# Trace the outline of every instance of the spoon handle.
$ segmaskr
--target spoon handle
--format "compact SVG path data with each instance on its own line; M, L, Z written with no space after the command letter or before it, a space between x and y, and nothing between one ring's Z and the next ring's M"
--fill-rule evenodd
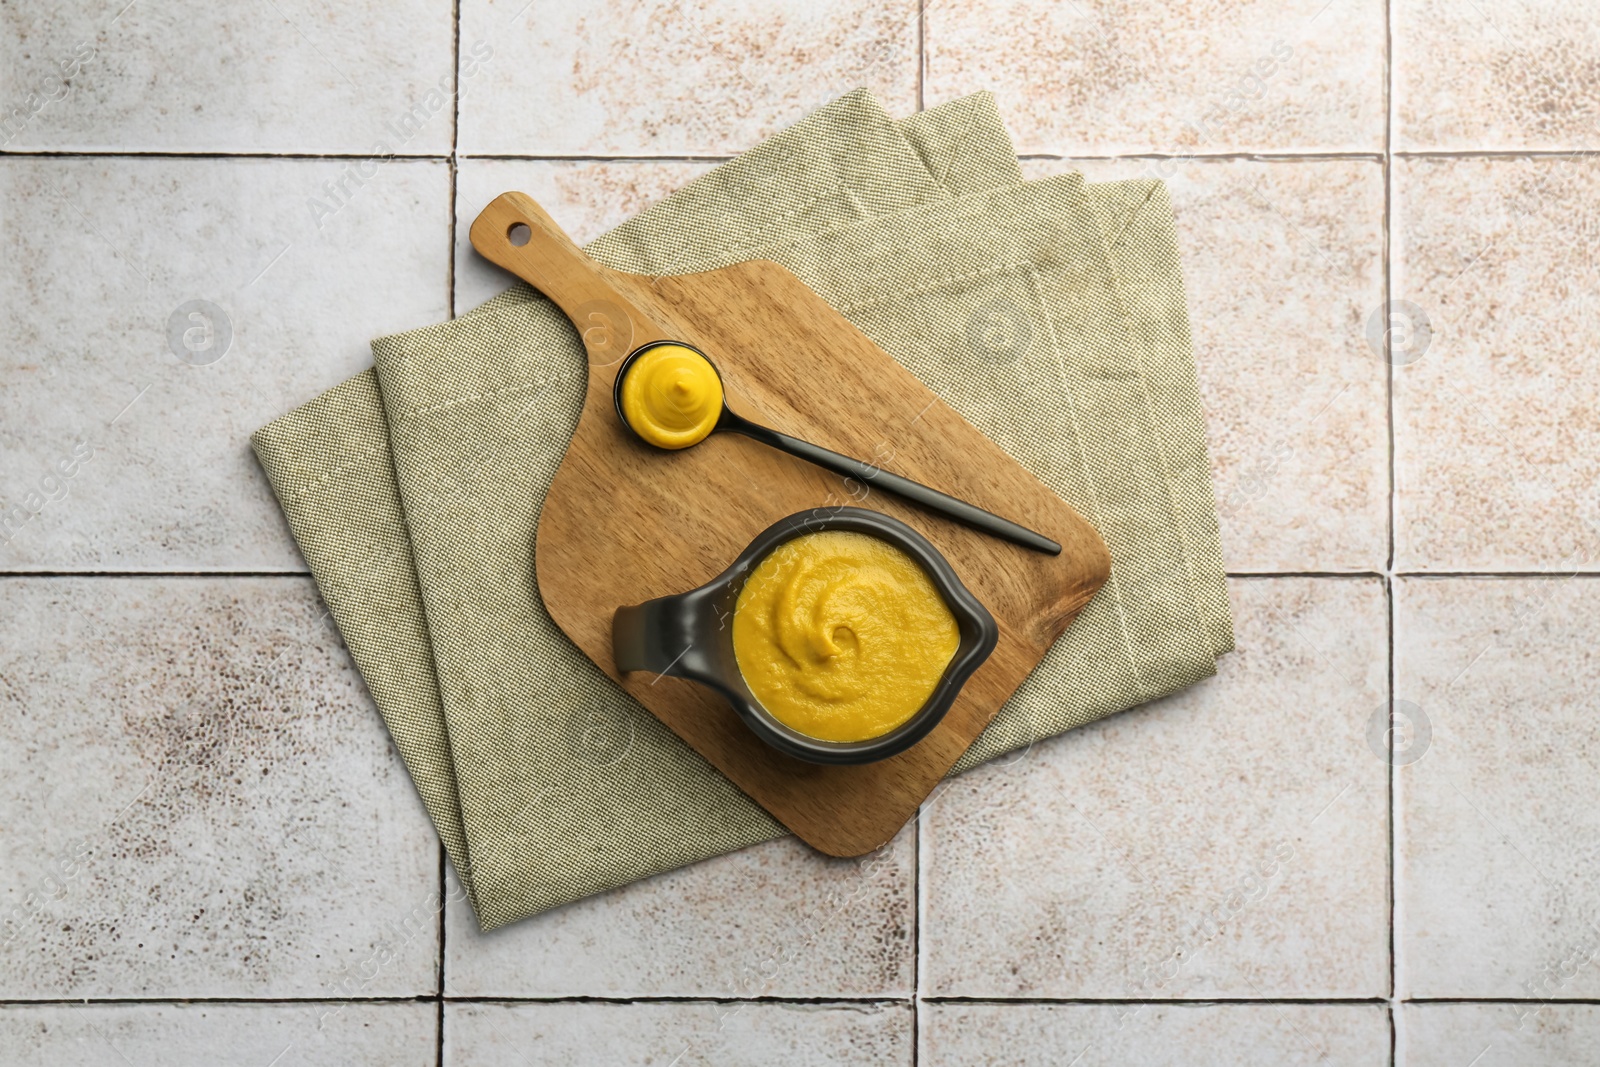
M496 197L477 217L469 230L470 241L481 256L521 278L561 308L579 332L593 367L614 364L640 344L668 338L669 333L650 311L626 295L626 277L599 264L588 257L534 200L521 192L509 192Z
M879 488L915 502L956 521L1024 547L1052 555L1059 555L1062 549L1059 543L1018 524L976 506L884 469L754 423L725 409L718 428L740 434L845 477L855 479L870 487Z

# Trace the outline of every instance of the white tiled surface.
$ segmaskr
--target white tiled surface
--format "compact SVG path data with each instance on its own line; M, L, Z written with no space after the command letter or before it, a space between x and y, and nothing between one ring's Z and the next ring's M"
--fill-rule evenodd
M355 7L272 0L252 6L140 1L5 8L0 169L0 500L29 514L0 554L0 1063L952 1063L1578 1065L1600 1058L1600 837L1594 716L1600 545L1593 424L1600 184L1592 157L1600 111L1592 53L1600 16L1563 0L1196 0L1153 8L1115 0L862 2L411 0ZM1080 168L1092 178L1167 177L1177 215L1241 647L1213 680L1175 698L1058 739L955 782L874 862L831 863L783 841L639 884L485 936L453 900L436 840L318 601L245 442L255 426L368 364L367 340L470 308L505 284L467 251L464 224L498 191L526 188L586 240L819 103L865 84L897 115L979 88L994 88L1033 176ZM1428 319L1392 333L1392 368L1367 337L1386 288ZM1391 696L1403 713L1399 767L1374 752Z
M1455 1067L1466 1063L1476 1067L1585 1067L1600 1061L1600 1006L1589 1004L1526 1003L1485 1004L1447 1003L1407 1004L1402 1014L1401 1044L1408 1067Z
M1319 571L1381 571L1388 549L1389 474L1385 363L1372 357L1361 328L1383 299L1383 164L1377 157L1276 163L1234 159L1027 160L1022 168L1028 178L1076 170L1093 181L1162 178L1173 202L1190 306L1204 311L1192 323L1201 393L1211 432L1211 456L1225 555L1230 569L1238 572Z
M1527 570L1585 565L1600 555L1600 502L1594 491L1600 472L1600 429L1591 399L1600 383L1600 367L1590 357L1600 336L1600 158L1548 157L1403 159L1395 168L1394 291L1427 314L1433 338L1424 357L1395 368L1396 477L1399 488L1395 549L1400 566L1420 570Z
M369 183L336 200L324 190L351 164L333 160L0 156L0 243L13 283L0 292L0 381L5 459L0 491L8 506L41 487L62 458L88 452L74 474L0 550L6 570L295 571L304 569L266 480L245 445L248 433L322 389L370 365L370 338L449 316L450 168L443 161L393 161ZM179 311L197 299L211 306L192 320Z
M6 913L0 937L0 999L62 998L412 996L436 991L437 922L407 929L401 921L435 892L439 865L422 806L307 578L0 578L0 675L4 680L0 743L7 762L0 804Z
M919 1035L919 1063L926 1067L960 1067L975 1064L1009 1067L1050 1067L1070 1063L1084 1067L1283 1067L1312 1064L1339 1067L1386 1063L1391 1036L1382 1006L1347 1004L1031 1004L1017 1005L942 1003L926 1006Z
M1463 150L1496 149L1570 150L1596 147L1600 76L1592 60L1600 44L1600 23L1590 8L1557 0L1514 0L1508 3L1479 4L1460 0L1392 0L1392 12L1396 148L1408 149Z
M1082 155L1158 152L1182 155L1250 151L1382 151L1384 138L1384 3L1380 0L1200 0L1168 5L1138 5L1111 0L1053 3L1038 0L926 0L926 92L929 105L984 88L998 93L1021 152Z
M483 936L469 906L453 894L447 907L446 993L480 997L643 996L762 997L908 997L915 985L912 946L915 940L915 832L907 829L879 853L854 861L823 858L793 838L775 841L634 884Z
M922 989L932 996L1118 999L1305 997L1370 999L1387 993L1387 772L1362 741L1366 721L1385 693L1385 603L1379 579L1285 579L1236 579L1233 596L1239 651L1221 661L1218 676L1175 696L1038 746L1014 764L980 768L949 785L923 813Z
M1600 899L1593 891L1593 873L1600 860L1600 816L1591 791L1600 762L1600 725L1593 697L1600 682L1600 582L1552 576L1523 579L1404 579L1397 586L1395 690L1426 718L1432 739L1426 758L1401 768L1396 785L1402 833L1397 859L1402 915L1402 989L1420 997L1600 998Z
M791 1003L706 1001L693 1003L494 1003L450 1004L445 1009L443 1057L447 1063L477 1064L522 1062L530 1067L563 1067L570 1064L661 1064L687 1063L733 1067L757 1063L774 1067L845 1067L858 1064L912 1067L912 1007L902 1003Z
M918 81L918 5L916 0L770 0L766 2L667 3L660 0L574 0L556 5L515 0L462 0L460 32L464 55L483 59L461 113L458 145L464 153L563 156L696 156L733 154L784 127L808 111L857 86L868 87L894 113L916 109Z
M222 1004L112 1005L0 1005L0 1048L14 1067L77 1067L84 1064L270 1064L274 1067L429 1067L437 1062L438 1018L434 1005L419 1003L350 1003L328 1002Z
M327 153L370 152L381 142L391 151L410 155L448 153L453 135L449 113L434 111L412 127L402 120L415 107L429 107L428 92L449 92L456 79L451 7L436 0L385 0L383 4L339 5L306 0L267 0L259 4L154 3L119 1L104 4L74 3L15 5L0 20L0 51L7 72L6 109L24 105L31 93L44 104L8 148L72 151L259 152Z

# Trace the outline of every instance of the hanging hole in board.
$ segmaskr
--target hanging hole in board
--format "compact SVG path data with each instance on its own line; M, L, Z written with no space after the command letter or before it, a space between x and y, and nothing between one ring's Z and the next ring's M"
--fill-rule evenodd
M531 228L525 223L518 222L512 225L507 232L507 238L511 245L518 247L526 246L531 239Z

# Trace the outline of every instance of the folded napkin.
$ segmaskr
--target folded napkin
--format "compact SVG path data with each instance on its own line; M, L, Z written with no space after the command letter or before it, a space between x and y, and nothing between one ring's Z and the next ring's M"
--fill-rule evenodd
M1233 643L1181 276L1165 188L1153 180L1086 186L1077 175L1024 184L991 97L981 93L894 123L864 91L839 100L588 245L588 254L611 267L644 275L700 271L755 257L780 261L1089 519L1112 549L1112 578L957 766L956 770L1186 686L1208 674ZM321 591L397 743L485 929L783 833L782 827L587 661L545 614L534 583L533 551L540 506L578 420L587 368L574 328L545 298L520 285L450 323L374 341L375 367L258 431L253 443Z

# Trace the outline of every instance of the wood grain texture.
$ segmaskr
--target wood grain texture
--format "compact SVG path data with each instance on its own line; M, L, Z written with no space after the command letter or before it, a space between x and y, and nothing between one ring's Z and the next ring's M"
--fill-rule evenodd
M575 321L590 356L589 382L578 429L544 502L535 551L538 587L550 616L597 665L799 837L827 854L863 855L893 837L1108 577L1111 560L1102 540L1084 519L784 268L769 261L751 261L706 273L650 279L609 270L588 260L529 198L511 192L491 203L471 229L475 248L550 296ZM914 526L936 546L1000 625L999 643L928 737L897 757L859 766L819 766L778 754L749 731L725 700L690 682L642 673L618 674L611 653L611 621L615 608L695 588L717 575L769 524L797 512L848 504L878 509ZM729 407L757 422L885 467L1015 520L1062 543L1056 557L1016 547L737 435L716 434L695 447L669 454L641 444L621 425L611 394L620 361L634 346L664 337L684 341L709 354L722 374ZM533 227L533 240L514 248L504 236L519 220Z

